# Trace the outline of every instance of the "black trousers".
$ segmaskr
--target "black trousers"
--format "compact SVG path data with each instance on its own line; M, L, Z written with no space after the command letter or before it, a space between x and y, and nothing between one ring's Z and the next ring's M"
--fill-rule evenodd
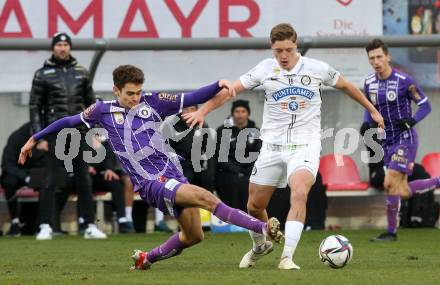
M117 213L117 217L120 218L125 217L125 202L124 189L122 184L120 180L105 181L103 173L99 173L93 176L93 187L94 191L103 191L112 193L112 201L114 209Z
M224 203L231 207L237 208L247 212L248 190L249 181L249 177L241 173L217 172L216 183L217 191L220 198Z
M18 189L26 185L25 181L22 179L14 175L11 175L7 173L3 173L2 178L1 176L2 183L1 183L5 191L5 197L7 201L7 204L11 220L19 217L19 212L17 199L18 198L14 197L17 190Z
M54 218L55 213L54 209L55 191L58 187L63 187L60 176L67 175L63 161L58 159L55 154L55 147L57 134L54 134L47 137L49 148L46 170L47 175L45 183L46 187L43 187L40 192L39 204L40 214L40 224L46 223L51 224ZM83 151L91 149L85 143L84 135L82 133L80 146L78 155L72 160L75 183L75 189L78 196L79 216L83 217L86 223L94 223L93 197L92 194L92 184L90 176L88 172L88 165L82 158ZM70 144L69 139L66 144L66 150L69 149Z

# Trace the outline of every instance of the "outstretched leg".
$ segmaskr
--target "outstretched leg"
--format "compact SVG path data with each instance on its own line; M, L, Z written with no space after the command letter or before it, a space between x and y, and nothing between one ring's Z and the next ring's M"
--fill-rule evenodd
M179 255L185 248L192 246L202 241L204 237L203 231L201 226L199 210L195 208L185 208L182 212L178 219L177 219L181 229L181 232L174 234L164 243L148 252L143 252L137 249L134 253L133 258L135 262L135 267L132 269L139 269L144 270L149 268L153 263Z
M225 222L239 226L258 233L269 234L269 236L279 243L283 235L279 229L279 223L275 222L273 219L267 223L261 221L240 210L230 207L225 204L210 192L200 187L189 184L182 184L178 189L176 193L175 202L178 205L185 208L190 207L202 208L211 212L220 219Z

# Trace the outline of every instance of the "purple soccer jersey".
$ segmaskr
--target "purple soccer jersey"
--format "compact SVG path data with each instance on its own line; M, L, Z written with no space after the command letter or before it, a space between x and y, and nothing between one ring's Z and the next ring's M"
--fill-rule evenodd
M108 101L99 101L91 106L81 113L81 119L89 128L98 123L107 131L110 145L135 187L135 191L139 192L142 199L166 213L178 217L182 209L174 204L175 192L181 183L188 183L187 179L183 176L178 157L165 141L159 131L160 126L166 116L182 112L182 108L207 101L220 91L217 82L191 93L170 94L166 93L144 93L141 98L140 104L131 109L125 109L116 100Z
M411 104L413 100L419 106L428 101L428 99L423 92L415 83L413 79L408 75L393 69L391 75L385 80L380 80L375 73L366 78L364 88L366 94L371 103L374 105L384 118L386 137L382 142L385 155L384 162L387 167L409 174L411 172L410 165L414 162L416 154L418 142L417 134L415 129L403 130L398 127L398 121L402 119L412 118Z

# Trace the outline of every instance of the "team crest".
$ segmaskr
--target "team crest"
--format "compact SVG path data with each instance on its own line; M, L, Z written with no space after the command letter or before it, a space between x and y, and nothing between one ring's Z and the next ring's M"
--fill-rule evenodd
M305 75L301 77L301 83L306 86L310 85L311 81L311 80L310 76L306 75Z
M138 113L138 116L144 119L146 119L151 116L151 111L149 107L145 106L144 106L139 109L137 115Z
M386 95L388 101L392 101L396 100L397 96L396 92L391 90L392 91L388 91Z
M113 113L113 116L116 123L121 125L122 123L123 125L125 120L123 114L119 112L115 112L117 113Z
M370 99L373 105L376 105L377 103L377 94L375 93L370 93Z

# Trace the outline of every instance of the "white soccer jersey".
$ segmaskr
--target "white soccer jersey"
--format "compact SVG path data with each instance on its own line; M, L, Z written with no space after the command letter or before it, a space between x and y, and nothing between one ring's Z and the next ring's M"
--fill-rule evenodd
M265 100L262 126L261 131L262 140L267 143L283 145L288 144L306 144L312 139L320 138L321 126L320 122L321 90L322 85L334 86L339 78L340 73L324 62L301 56L293 69L289 71L283 70L274 58L265 59L248 72L240 77L241 84L247 89L252 89L261 85L265 91Z

